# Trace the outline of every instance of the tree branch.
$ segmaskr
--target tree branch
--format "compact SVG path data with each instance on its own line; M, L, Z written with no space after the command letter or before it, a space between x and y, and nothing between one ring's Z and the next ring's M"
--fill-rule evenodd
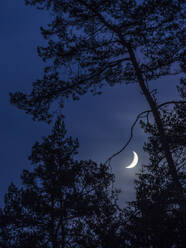
M145 111L144 111L138 114L135 121L134 122L131 127L130 136L128 140L124 146L117 152L115 153L106 160L105 164L108 163L110 164L111 160L116 156L120 154L129 144L131 141L133 137L133 131L135 126L139 119L145 117L141 115L148 114L152 111L151 110L147 110Z
M135 121L134 122L131 127L130 136L128 140L124 146L117 152L115 153L106 160L105 164L108 163L110 164L111 160L116 156L120 154L129 144L131 141L133 137L133 131L135 126L137 122L140 118L143 118L142 115L147 114L147 115L151 112L152 112L151 110L148 110L144 111L138 114ZM186 101L167 101L169 102L165 102L157 106L157 109L161 108L163 106L170 104L185 104L186 102Z
M171 104L185 104L186 102L186 101L167 101L169 102L165 102L157 106L157 110L158 109L166 105Z

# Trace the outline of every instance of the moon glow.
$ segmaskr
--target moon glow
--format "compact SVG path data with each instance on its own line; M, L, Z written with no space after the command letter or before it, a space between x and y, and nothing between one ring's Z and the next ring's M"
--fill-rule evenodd
M137 165L138 161L138 157L137 153L133 151L133 156L134 154L133 160L130 165L125 168L133 168Z

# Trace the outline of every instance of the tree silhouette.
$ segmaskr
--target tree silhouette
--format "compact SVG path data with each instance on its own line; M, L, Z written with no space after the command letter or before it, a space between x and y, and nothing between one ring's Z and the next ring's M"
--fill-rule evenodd
M183 248L186 241L185 235L186 219L186 214L185 209L182 208L183 204L181 202L183 199L178 192L173 180L172 180L164 153L162 152L162 148L157 128L157 126L148 121L145 123L141 123L146 132L151 133L148 142L144 145L144 150L149 153L149 164L143 167L142 171L138 174L138 178L136 181L136 200L130 203L128 207L125 211L125 219L126 223L125 228L126 235L132 247L167 247L165 248L174 247ZM185 154L186 130L185 126L186 110L186 104L178 104L172 108L165 108L161 109L166 133L169 138L171 153L174 159L178 176L185 193L186 192L185 169ZM182 98L186 98L186 84L183 79L180 86L178 88Z
M54 101L59 101L59 106L63 108L66 98L71 97L75 100L90 90L94 94L99 94L103 86L107 85L112 86L118 83L137 83L149 105L149 110L145 111L147 122L140 122L150 137L144 148L149 154L150 162L139 175L136 185L136 201L132 202L126 211L124 220L121 212L117 212L117 205L115 201L115 192L107 190L112 179L105 165L98 165L91 161L85 161L75 162L71 157L77 146L70 138L70 147L64 143L62 161L64 166L50 166L61 160L58 144L60 138L59 129L57 133L58 137L53 134L58 143L51 143L50 139L44 139L43 144L36 144L30 159L39 166L32 172L25 171L22 176L24 187L19 190L12 184L6 197L5 206L2 212L1 233L9 243L1 243L6 247L30 247L31 243L38 247L73 247L173 247L183 247L184 241L185 216L186 204L185 199L184 162L183 151L185 143L185 100L159 103L156 97L155 89L151 90L150 85L151 80L156 80L163 76L178 74L185 70L184 63L184 44L183 33L184 25L184 0L145 0L140 5L133 0L122 0L111 1L95 0L91 1L79 0L26 0L26 4L50 11L53 15L53 19L46 29L41 27L42 34L48 41L48 47L38 47L39 56L47 63L43 78L33 83L33 91L29 94L18 92L11 94L11 103L33 115L34 120L42 120L50 122L52 118L51 106ZM184 97L184 79L179 90ZM154 121L148 120L151 113ZM171 111L166 106L174 106ZM57 168L63 168L63 174ZM140 113L135 121L140 120ZM57 147L49 146L52 144L57 144ZM59 198L63 200L61 205Z
M1 210L0 227L0 246L3 248L34 248L47 248L96 247L121 247L122 243L119 234L122 219L120 210L117 204L117 192L112 186L114 179L107 166L102 164L98 165L92 161L80 161L74 160L78 147L78 141L66 136L66 132L61 116L56 122L51 135L44 137L41 143L36 142L33 147L30 159L33 165L32 170L24 170L21 176L22 182L22 186L18 188L12 182L5 197L5 207Z
M52 102L58 100L60 107L63 107L65 99L71 96L75 101L89 90L94 94L99 94L102 87L107 84L112 86L118 83L137 83L148 103L156 124L162 146L162 151L164 152L170 172L179 193L184 199L183 189L178 177L174 160L170 151L169 142L164 129L162 116L159 110L157 101L154 96L154 90L149 90L149 81L158 79L162 76L178 74L185 69L184 64L184 41L183 37L184 21L184 0L144 0L142 4L137 4L135 0L122 0L110 1L96 0L92 1L78 0L25 0L26 4L33 5L40 9L46 9L53 14L53 19L46 29L41 27L42 34L44 38L48 39L48 47L38 47L38 52L42 59L47 62L44 72L44 78L33 83L33 91L29 94L18 92L11 94L11 102L21 109L32 115L35 120L41 120L50 121L52 117L51 108Z

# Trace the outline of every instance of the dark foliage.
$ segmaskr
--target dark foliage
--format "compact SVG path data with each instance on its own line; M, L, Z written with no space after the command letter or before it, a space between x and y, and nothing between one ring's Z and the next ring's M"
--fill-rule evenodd
M65 99L71 96L75 101L89 90L94 94L100 93L100 88L107 84L112 86L118 83L137 83L148 103L156 124L162 148L168 164L170 173L178 190L183 197L183 189L178 178L174 162L164 128L162 117L158 109L158 104L153 93L149 88L149 83L152 79L156 79L166 75L175 75L185 70L184 63L184 41L183 37L184 25L184 0L144 0L141 4L137 4L135 0L128 0L104 1L96 0L92 1L78 0L26 0L26 4L33 5L42 9L46 9L52 13L54 18L47 28L41 29L44 38L48 39L48 47L38 47L39 56L48 63L44 71L44 78L33 83L33 91L29 95L19 92L11 95L11 102L21 109L32 115L35 120L44 120L50 122L52 117L51 108L52 102L58 100L60 107L63 107Z
M33 170L24 170L22 174L22 187L18 188L13 184L10 185L8 192L5 197L5 207L1 211L0 234L0 247L13 248L42 248L51 248L49 247L62 248L80 247L110 248L114 245L119 248L122 243L119 234L121 224L121 220L119 208L117 204L117 192L112 189L113 177L107 166L102 164L98 165L92 161L76 161L73 157L77 153L78 141L67 137L63 122L59 118L50 136L43 138L42 143L36 143L33 147L30 159L33 164Z
M130 203L128 209L125 210L125 226L126 236L129 240L132 247L148 247L157 248L155 247L169 248L173 247L180 248L184 247L186 240L185 234L186 228L186 215L185 208L183 208L183 199L180 195L170 175L168 166L161 148L161 143L159 140L158 133L156 125L153 125L148 122L143 122L142 125L149 134L150 134L149 141L145 144L144 149L149 155L150 163L144 166L142 170L138 175L138 179L136 181L136 200ZM162 109L163 114L164 126L170 142L171 140L170 147L175 163L178 177L186 194L185 164L185 156L186 150L184 144L186 131L185 127L186 109L186 104L180 104L170 108ZM181 84L178 88L181 94L181 97L185 98L186 85L183 79ZM182 137L181 141L176 137ZM171 142L176 139L178 142Z
M111 187L113 179L105 165L98 165L92 161L74 161L72 156L76 151L78 144L70 138L64 139L65 131L58 120L51 136L44 139L42 144L37 143L34 147L30 158L36 166L32 172L25 170L22 176L24 186L20 189L12 184L6 197L5 207L1 212L1 238L2 247L102 247L106 248L117 247L183 247L184 242L185 216L186 207L185 202L184 159L183 155L185 142L185 104L175 103L173 109L165 108L165 103L159 104L153 91L149 89L150 81L168 75L174 75L185 71L184 60L184 40L183 35L184 25L184 0L144 0L142 4L137 4L135 0L118 0L114 1L92 0L26 0L26 4L50 11L53 15L53 19L47 28L41 28L42 35L48 40L48 47L38 47L39 56L47 63L43 78L33 83L33 91L29 94L18 92L11 94L11 102L19 108L24 110L36 120L52 121L51 107L53 102L58 101L61 109L64 105L65 99L71 97L75 100L90 90L94 94L99 94L101 89L105 85L113 86L118 83L137 83L147 101L154 119L153 123L149 122L142 122L143 127L149 135L149 139L144 148L149 154L150 162L139 175L136 184L137 199L130 204L124 215L119 211L116 202L116 194ZM185 94L184 80L179 88L182 98Z
M50 121L52 116L50 108L53 101L59 100L60 107L63 107L65 99L71 96L75 101L90 89L93 94L99 94L101 89L104 85L108 85L112 86L116 84L125 82L130 83L138 82L149 103L149 97L145 89L145 83L165 75L176 74L180 72L181 68L184 69L184 45L183 32L184 22L183 9L184 1L180 0L146 0L138 6L135 0L122 0L110 1L96 0L92 1L76 0L26 0L26 4L31 5L36 5L37 8L46 9L53 14L53 19L47 28L41 28L42 36L48 40L48 47L38 47L38 54L47 64L45 69L43 78L33 83L33 90L29 95L19 92L11 95L11 102L21 109L32 115L35 120L43 120ZM176 63L181 66L175 70L172 70L172 66Z

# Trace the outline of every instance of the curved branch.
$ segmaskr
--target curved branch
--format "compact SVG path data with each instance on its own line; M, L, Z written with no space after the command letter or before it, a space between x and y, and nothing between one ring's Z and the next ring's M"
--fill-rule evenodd
M186 101L167 101L169 102L165 102L157 106L157 110L158 109L166 105L171 104L186 104Z
M148 114L152 111L148 110L145 110L147 111L144 111L138 114L135 121L134 122L131 127L130 133L130 137L129 138L125 145L117 152L115 153L106 160L105 164L109 162L110 165L110 162L114 157L118 155L128 146L131 141L133 137L133 131L136 124L139 119L145 117L141 115Z
M136 124L139 119L142 118L142 115L147 114L147 117L149 113L153 111L149 110L145 110L147 111L144 111L138 114L135 121L134 122L131 127L130 136L128 140L124 146L117 152L115 153L106 160L105 164L109 162L110 165L110 162L114 157L118 155L128 146L131 141L133 137L133 131ZM158 109L166 105L171 104L185 104L186 102L186 101L167 101L169 102L165 102L157 106L157 110Z

